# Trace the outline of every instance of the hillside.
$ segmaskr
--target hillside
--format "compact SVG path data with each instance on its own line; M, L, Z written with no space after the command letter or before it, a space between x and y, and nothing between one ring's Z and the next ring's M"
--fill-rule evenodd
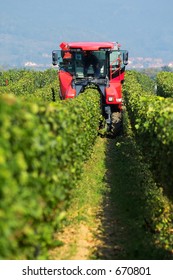
M131 1L117 2L110 0L106 5L104 0L88 1L88 5L83 6L79 0L75 1L72 5L70 0L68 0L64 3L53 0L51 2L46 0L41 2L38 0L28 2L19 0L17 1L8 0L1 3L0 18L1 18L0 25L0 65L12 67L23 67L26 62L30 61L38 64L51 65L51 53L53 49L56 49L61 41L119 41L124 49L128 49L131 57L148 57L162 59L166 63L173 60L172 57L173 41L171 36L173 27L170 23L172 20L172 2L168 0L166 5L161 1L146 1L142 3L136 0Z

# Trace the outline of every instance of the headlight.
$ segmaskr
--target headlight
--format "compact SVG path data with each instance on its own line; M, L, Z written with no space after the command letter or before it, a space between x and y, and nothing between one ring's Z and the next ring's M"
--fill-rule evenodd
M122 102L122 98L117 98L116 101L118 102Z
M114 98L112 97L108 97L108 101L111 102L115 101L114 100Z

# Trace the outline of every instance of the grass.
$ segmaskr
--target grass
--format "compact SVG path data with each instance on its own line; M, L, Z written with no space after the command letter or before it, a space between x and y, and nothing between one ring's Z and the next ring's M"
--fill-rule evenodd
M84 166L83 174L79 183L73 190L71 194L71 203L67 213L67 218L64 223L62 227L62 231L56 235L56 239L63 240L65 246L58 247L50 252L50 259L71 259L78 258L80 259L83 254L81 251L86 251L85 253L88 259L94 246L93 238L91 232L96 230L98 221L96 219L96 214L102 202L105 193L107 189L107 186L104 179L105 173L105 161L106 139L102 139L98 137L93 149L91 157ZM85 239L85 242L82 242L82 239Z
M85 164L84 169L81 180L77 186L72 193L72 204L68 212L69 222L73 221L73 223L79 223L80 221L84 221L91 225L96 222L93 219L98 206L99 206L106 188L104 180L103 181L105 169L105 142L103 139L102 141L98 138L94 148L93 152L89 161Z

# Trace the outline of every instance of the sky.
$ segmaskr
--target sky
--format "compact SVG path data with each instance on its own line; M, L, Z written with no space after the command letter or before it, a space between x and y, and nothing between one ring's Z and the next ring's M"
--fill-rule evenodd
M117 41L121 44L122 48L129 50L129 57L146 57L161 58L167 61L173 61L173 0L126 0L122 1L118 0L72 0L10 0L0 0L0 65L23 65L27 61L31 61L37 63L51 63L51 53L53 49L58 49L60 42L65 41Z

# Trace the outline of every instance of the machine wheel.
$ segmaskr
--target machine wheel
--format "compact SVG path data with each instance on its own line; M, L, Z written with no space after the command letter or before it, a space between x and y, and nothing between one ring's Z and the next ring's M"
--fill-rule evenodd
M123 132L123 125L122 116L122 112L113 112L111 116L111 120L112 120L111 124L106 123L106 121L101 122L101 124L99 128L99 135L102 137L115 138L117 136L122 134Z
M112 127L111 132L113 136L117 136L122 134L123 132L123 123L122 116L122 112L113 112L112 115Z

